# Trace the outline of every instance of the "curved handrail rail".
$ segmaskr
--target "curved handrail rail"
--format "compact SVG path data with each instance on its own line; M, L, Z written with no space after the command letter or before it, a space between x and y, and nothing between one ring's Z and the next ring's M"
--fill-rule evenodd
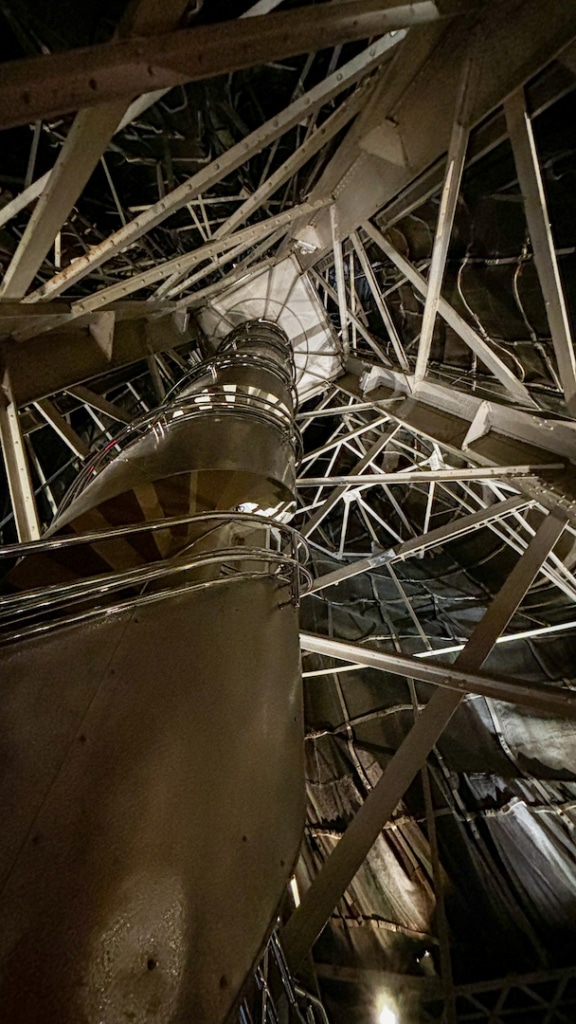
M89 456L60 505L58 515L62 514L94 478L121 453L126 453L129 446L142 438L147 432L158 431L162 434L175 419L179 424L191 419L212 414L215 410L221 415L239 414L256 418L281 431L294 448L297 462L302 450L301 435L292 418L282 406L258 395L246 393L238 387L234 393L219 391L214 388L206 389L140 417L121 431L116 438L94 455Z
M253 525L261 523L280 531L289 539L294 538L304 553L304 562L309 559L309 546L303 536L293 527L276 519L258 514L235 511L212 511L176 516L90 531L72 535L61 535L51 538L43 538L36 540L5 545L0 545L0 558L17 558L30 554L93 543L140 533L168 530L172 527L203 522L223 521Z
M108 615L140 607L194 591L235 584L242 581L260 579L271 574L248 572L240 572L233 576L221 577L206 581L190 582L178 587L173 587L150 594L130 598L111 605L100 606L84 612L30 626L25 626L5 635L0 634L0 647L53 631L59 628L108 616ZM311 573L302 566L298 569L303 575L306 585L312 581ZM297 602L293 597L286 603L297 606ZM290 580L279 577L284 584L289 584ZM268 552L266 561L270 561L270 556ZM286 564L290 564L290 560L285 558Z
M308 545L292 527L269 518L245 513L218 512L201 514L188 518L192 525L206 525L212 528L193 539L179 555L120 572L116 571L86 577L70 582L52 584L5 597L0 608L0 643L12 642L57 627L65 622L80 621L86 613L81 612L63 619L57 613L84 602L100 599L105 603L89 610L90 616L107 614L119 606L110 604L110 598L119 592L136 587L145 588L148 584L176 579L184 573L219 565L220 571L244 563L245 569L234 570L227 580L265 576L278 579L291 588L291 604L298 605L301 591L310 589L313 575L303 566L309 555ZM251 533L264 532L266 546L249 544L220 546L217 542L218 530L230 526L249 526ZM216 542L210 550L185 557L181 555L208 538ZM186 590L224 582L219 575L212 580L188 581L182 589ZM122 603L123 609L139 602L142 595L135 595ZM38 541L35 548L53 549L55 543ZM169 583L159 593L168 594L176 591ZM86 537L65 538L79 543L86 542ZM99 540L108 532L118 536L116 531L98 531ZM14 550L28 545L11 545L9 553L14 556ZM52 617L47 621L29 621L47 615ZM254 563L262 565L262 570L254 573Z
M262 369L276 376L287 389L289 389L295 405L297 401L297 395L294 381L289 374L283 372L283 368L274 360L264 355L255 353L247 355L241 352L231 354L227 351L217 353L217 354L197 364L188 371L184 375L170 390L166 396L166 400L171 400L173 396L181 396L182 391L202 381L203 376L214 385L218 379L218 371L240 367L248 369Z

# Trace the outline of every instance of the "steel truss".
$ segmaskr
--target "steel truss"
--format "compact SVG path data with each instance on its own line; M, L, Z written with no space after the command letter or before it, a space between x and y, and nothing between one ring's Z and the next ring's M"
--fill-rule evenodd
M2 224L41 196L3 281L1 307L3 399L0 403L0 433L18 539L35 543L41 531L38 503L55 511L61 476L77 471L80 459L115 443L118 428L163 399L184 367L201 360L202 338L178 317L280 256L292 242L339 333L348 372L336 382L320 380L315 404L298 415L302 433L329 422L322 444L306 453L299 485L301 506L293 520L318 556L338 565L316 576L306 601L329 598L343 581L374 572L388 572L414 625L421 649L411 657L304 635L302 645L332 658L345 656L349 667L371 664L440 685L422 713L414 701L415 725L283 931L289 963L300 964L414 776L421 772L435 873L442 961L441 995L423 1003L423 1019L501 1023L539 1016L543 1024L574 1019L576 968L459 986L453 986L426 760L465 692L573 712L573 696L567 689L547 687L545 694L518 681L482 676L480 667L494 645L573 629L576 615L554 625L531 622L526 630L506 632L510 619L535 580L542 578L572 603L576 601L576 577L566 553L576 535L576 493L571 475L576 453L574 349L527 97L533 89L530 79L575 37L575 13L557 1L542 35L538 0L525 0L522 18L507 26L504 3L489 37L496 56L514 51L509 66L483 78L470 101L484 59L481 33L471 40L462 21L454 29L460 56L452 72L436 23L407 39L407 62L394 79L383 65L406 34L402 31L374 42L181 185L171 189L80 258L28 291L89 176L115 132L158 97L145 94L130 107L123 90L101 105L87 81L103 52L92 53L93 68L80 68L78 91L62 96L63 109L80 110L52 173L29 184L0 214ZM441 294L461 175L502 134L504 122L510 134L535 261L547 307L565 417L548 418L537 396L482 334ZM485 529L520 557L472 636L441 647L426 633L393 565ZM97 271L183 208L203 242L181 256L144 266L142 258L127 276L98 290ZM438 315L453 329L488 372L458 391L438 381L430 362L431 340ZM415 266L393 243L386 229L438 190L440 205L430 266ZM223 225L217 222L212 188L266 147L270 153L259 187ZM407 281L425 303L418 344L408 348L389 310L388 296ZM8 116L26 119L18 74L39 73L25 107L43 116L38 62L6 71L0 98L17 95ZM435 4L387 4L397 16L369 20L374 4L362 3L362 11L371 29L437 19ZM284 210L264 206L316 155L321 179ZM54 472L42 464L39 430L51 430L67 449L67 461ZM285 163L270 173L278 140L304 121L306 136ZM194 60L195 36L172 30L182 5L174 1L161 29ZM424 99L405 84L426 71L434 117L420 140ZM388 293L379 281L371 254L377 252L398 275ZM282 54L302 45L301 12L294 12ZM403 501L408 490L422 488L424 515L417 523ZM327 167L322 164L329 143L354 117L356 122ZM351 38L349 3L328 39ZM217 69L242 66L241 41L232 52L219 55ZM453 675L430 658L459 651ZM84 280L87 294L70 302L53 301ZM146 302L128 304L125 297L153 285L158 290ZM313 13L323 44L332 12ZM198 288L203 279L235 261L229 276ZM241 29L255 54L261 23ZM128 40L110 56L116 69L134 45ZM362 198L355 202L355 167L366 171ZM126 95L151 84L139 67ZM75 54L50 59L71 76ZM130 368L144 359L148 368L132 381ZM361 86L333 110L331 104L359 82ZM278 43L270 42L263 57L279 56ZM369 147L394 173L384 176ZM263 0L256 13L266 15L276 4ZM119 385L105 376L113 370L124 375ZM361 280L369 289L363 305L358 293ZM153 41L144 47L147 61L156 54ZM136 22L133 34L153 35ZM519 32L514 49L508 44L511 31ZM490 113L497 128L481 122ZM336 673L332 665L312 671ZM264 218L247 222L265 208Z

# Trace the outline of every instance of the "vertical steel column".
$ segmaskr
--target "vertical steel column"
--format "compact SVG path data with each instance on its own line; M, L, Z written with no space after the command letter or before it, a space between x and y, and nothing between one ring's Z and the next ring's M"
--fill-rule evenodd
M0 390L0 439L17 530L18 539L22 542L40 538L40 527L34 494L23 437L21 432L17 407L13 399L8 372L5 370L3 386Z
M519 89L504 102L504 109L526 216L537 271L543 295L561 382L564 391L566 404L571 415L576 415L576 358L564 293L551 228L544 185L531 120L527 110L524 89Z

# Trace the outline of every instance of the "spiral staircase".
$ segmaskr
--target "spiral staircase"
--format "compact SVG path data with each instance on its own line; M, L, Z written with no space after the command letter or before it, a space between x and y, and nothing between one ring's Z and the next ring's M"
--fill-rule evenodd
M240 996L267 943L300 846L304 815L303 736L297 609L300 588L308 583L305 544L280 516L293 501L299 443L294 421L294 365L289 338L275 323L259 320L241 324L224 339L215 356L186 374L159 409L133 423L94 458L89 458L44 540L19 547L20 558L7 577L1 621L2 715L10 724L0 795L0 816L15 823L0 839L2 894L0 902L0 997L6 1021L40 1023L188 1021L216 1024L236 1011Z

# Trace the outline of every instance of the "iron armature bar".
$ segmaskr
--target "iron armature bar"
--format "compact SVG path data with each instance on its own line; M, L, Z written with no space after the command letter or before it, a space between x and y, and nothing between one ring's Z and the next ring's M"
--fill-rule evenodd
M79 112L67 135L55 166L52 170L0 285L0 298L18 299L23 297L54 242L57 235L112 137L127 106L124 99L95 108Z
M384 352L378 344L373 338L360 319L347 307L347 319L362 336L384 365L390 366L392 364ZM338 293L328 283L313 267L309 268L308 273L325 292L328 295L340 306L340 301Z
M338 406L326 408L319 408L309 411L297 413L296 418L298 422L310 421L319 417L325 418L331 416L347 415L351 413L361 412L369 410L374 411L381 411L385 408L386 400L374 402L359 402L344 406Z
M440 16L433 0L408 3L397 0L340 0L331 7L307 7L265 16L182 29L142 39L113 42L32 59L10 62L0 73L0 125L7 128L124 98L128 99L149 91L205 79L276 60L352 41L374 38L388 32L435 20Z
M304 118L335 98L379 66L387 52L396 45L397 37L386 36L373 43L361 53L271 118L146 210L77 260L28 296L26 301L36 301L57 296L121 251L231 173L264 148L280 138Z
M546 636L556 633L560 633L576 629L576 620L572 620L550 626L536 627L505 635L500 637L497 642L498 645L506 643ZM465 643L435 649L416 653L413 657L420 658L425 658L439 656L450 653L456 653L464 649Z
M222 237L235 230L255 212L314 155L319 151L344 127L352 120L365 104L371 94L372 82L365 78L348 98L300 145L276 171L261 184L215 232L215 237Z
M411 33L400 62L394 67L395 89L385 80L374 102L374 119L369 126L385 125L391 120L409 156L409 166L396 166L383 175L381 162L353 152L352 144L346 142L324 174L319 187L334 188L340 177L340 160L346 159L346 177L340 181L339 196L342 210L347 210L346 234L358 228L359 219L376 215L412 185L422 171L440 161L444 162L448 144L449 114L439 124L434 112L451 110L463 59L467 52L477 55L481 68L488 60L494 72L479 75L473 91L470 124L476 126L502 103L504 97L544 69L573 40L576 23L574 12L563 0L546 0L547 19L542 19L542 0L504 0L496 5L490 4L474 22L480 30L471 41L469 17L454 19L440 57L437 47L429 47L423 55L417 33ZM315 225L319 238L321 256L330 249L328 217L322 216ZM361 214L354 216L359 206L358 183L359 173L362 177ZM425 92L412 86L417 81L426 83ZM426 42L431 44L431 33L426 31ZM311 257L316 262L322 256Z
M510 95L504 102L504 110L525 210L526 219L532 245L535 263L545 303L548 320L561 383L569 413L576 417L576 358L566 302L553 240L545 189L531 120L527 110L524 90L520 89Z
M566 568L562 560L552 552L549 561L542 568L543 575L573 601L576 599L576 588L573 576ZM500 523L496 521L488 522L488 528L520 555L525 550L528 542L516 531L511 523L505 520ZM456 494L445 484L440 485L446 488L451 496L460 502L461 506L473 512L479 506L485 510L486 505L480 496L463 481L460 485L466 496ZM546 507L536 501L541 511ZM475 504L471 505L468 499L472 499ZM562 514L561 508L558 514Z
M86 458L89 454L89 447L70 425L57 409L51 401L47 399L40 399L33 403L33 404L46 422L54 431L74 454L81 459Z
M561 420L535 418L521 409L500 405L497 401L484 402L441 385L424 382L422 393L417 400L409 397L408 384L395 374L382 370L384 387L370 391L376 401L380 396L388 399L396 390L402 392L386 408L391 421L406 428L415 435L438 444L453 457L495 465L505 460L507 450L516 457L519 451L525 451L527 460L539 449L543 463L547 457L574 460L574 442L572 426ZM556 474L551 481L529 477L517 478L521 490L540 504L566 514L573 523L576 517L576 501L570 476L566 471L561 475ZM358 360L352 360L350 373L335 383L345 396L363 397L357 372L366 369ZM487 420L487 432L481 455L474 448L464 449L468 429L478 416Z
M213 239L225 238L233 232L264 204L271 195L297 171L357 114L366 98L366 80L364 80L350 97L344 101L310 137L266 180L257 189L214 233ZM169 296L193 283L193 278L183 281L184 273L178 273L162 284L156 294L158 298ZM230 253L214 263L214 267L232 257ZM198 274L208 273L212 267Z
M49 184L52 171L47 171L6 204L0 211L0 228L6 224L25 208L30 205L41 196ZM151 106L165 95L168 90L158 90L153 92L142 95L129 106L124 116L118 124L114 134L120 131L139 117Z
M332 449L339 446L343 443L361 435L382 427L387 422L388 418L385 414L376 419L350 430L344 435L339 437L335 436L324 445L306 454L301 461L303 465L307 463L315 461L319 456L326 453ZM346 423L339 423L333 435L338 433Z
M298 966L311 948L369 852L376 839L408 787L425 763L428 755L440 737L463 698L461 693L440 688L433 696L408 735L394 755L379 780L350 824L334 851L325 863L283 930L283 942L289 964L293 969ZM564 530L565 520L553 513L546 517L534 538L491 603L455 664L455 670L476 674L517 609L543 564Z
M114 403L105 398L104 396L96 393L84 385L80 384L66 389L68 394L75 398L83 404L91 407L104 414L109 418L127 425L131 419L124 410Z
M337 289L337 296L342 344L344 349L344 354L348 356L349 350L348 313L342 246L338 231L338 216L336 207L334 203L330 208L330 218L333 250Z
M523 383L516 378L506 365L487 343L443 297L438 297L438 313L482 361L515 400L525 406L536 407L536 403ZM405 257L400 254L383 234L367 220L361 227L367 235L398 268L405 277L420 294L426 297L428 290L428 285L425 278Z
M348 486L344 485L333 489L320 506L306 522L300 528L301 536L308 537L315 530L338 502L346 491ZM354 467L356 473L361 473L388 443L400 427L394 427L385 431L379 439L372 445L367 453Z

